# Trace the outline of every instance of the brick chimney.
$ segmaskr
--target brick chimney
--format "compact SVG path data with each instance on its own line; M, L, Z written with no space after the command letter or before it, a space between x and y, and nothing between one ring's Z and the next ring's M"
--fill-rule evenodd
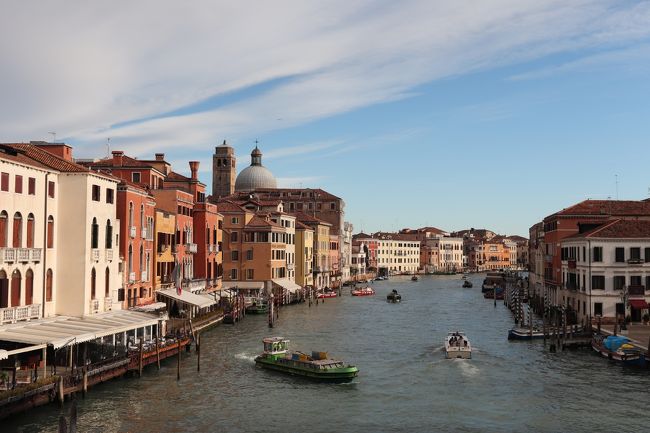
M122 151L112 151L113 159L113 166L122 166L123 164L123 160L124 152Z
M155 160L158 161L164 161L165 155L164 153L156 153L155 156Z
M198 180L198 170L200 162L198 161L190 161L189 164L191 172L191 179L194 180Z

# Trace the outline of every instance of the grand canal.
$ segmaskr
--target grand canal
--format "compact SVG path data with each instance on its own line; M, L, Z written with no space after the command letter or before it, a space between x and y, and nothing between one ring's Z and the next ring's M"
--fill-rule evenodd
M166 360L161 371L148 367L143 378L120 379L91 389L85 400L79 400L78 432L279 432L307 431L311 433L354 432L416 432L439 431L479 432L641 431L645 429L650 385L650 373L620 368L584 349L553 354L544 351L542 343L508 342L505 335L512 324L511 314L500 301L496 307L480 295L480 276L473 277L474 289L461 289L461 280L457 277L423 277L416 283L404 277L373 283L378 296L367 298L344 296L308 308L307 304L283 308L275 328L269 331L264 317L249 316L237 326L221 326L202 334L201 372L196 371L196 353L184 354L180 381L176 380L176 360ZM252 359L261 349L261 339L272 334L290 338L292 347L303 351L322 350L359 366L361 375L351 384L318 384L257 369ZM60 408L53 404L0 422L1 432L56 432ZM475 349L472 360L445 360L441 345L448 330L465 330ZM403 296L402 304L387 304L385 295L395 287Z

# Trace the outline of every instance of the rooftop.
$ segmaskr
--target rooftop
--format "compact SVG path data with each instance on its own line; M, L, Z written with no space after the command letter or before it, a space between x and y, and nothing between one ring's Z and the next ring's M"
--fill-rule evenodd
M563 240L594 238L621 239L631 239L650 238L650 221L644 220L632 220L616 219L603 224L584 233L577 234L566 238Z

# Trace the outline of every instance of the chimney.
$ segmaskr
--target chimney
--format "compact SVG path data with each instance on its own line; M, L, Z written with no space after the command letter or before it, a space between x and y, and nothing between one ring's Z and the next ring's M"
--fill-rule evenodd
M113 165L116 166L122 166L123 164L123 158L124 152L122 151L112 151L113 159Z
M155 160L158 161L164 161L165 155L164 153L156 153L155 156Z
M198 180L198 170L200 162L198 161L190 161L189 164L191 172L191 179L194 180Z

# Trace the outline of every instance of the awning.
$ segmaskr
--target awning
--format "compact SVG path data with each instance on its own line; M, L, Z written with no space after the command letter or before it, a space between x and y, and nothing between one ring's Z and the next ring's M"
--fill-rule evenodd
M287 290L291 293L295 293L301 290L301 286L300 286L288 279L272 279L273 283Z
M162 302L155 302L150 304L139 306L134 307L133 309L137 311L151 312L166 308L166 303Z
M159 318L150 314L126 310L117 310L106 313L80 317L60 316L17 323L0 327L0 341L8 341L29 344L44 344L51 345L55 349L71 344L75 344L92 340L109 335L117 334L139 328L157 324Z
M646 309L650 308L650 307L646 301L641 299L633 299L628 301L631 308L638 309Z
M230 281L222 283L222 290L234 288L248 290L259 290L264 289L264 282L260 281Z
M158 290L156 293L178 301L184 303L201 308L206 308L216 304L216 301L197 294L192 293L186 290L182 290L180 296L175 289Z
M211 300L218 302L221 298L221 295L220 295L215 292L211 292L213 293L202 293L198 296L206 297L204 298Z

